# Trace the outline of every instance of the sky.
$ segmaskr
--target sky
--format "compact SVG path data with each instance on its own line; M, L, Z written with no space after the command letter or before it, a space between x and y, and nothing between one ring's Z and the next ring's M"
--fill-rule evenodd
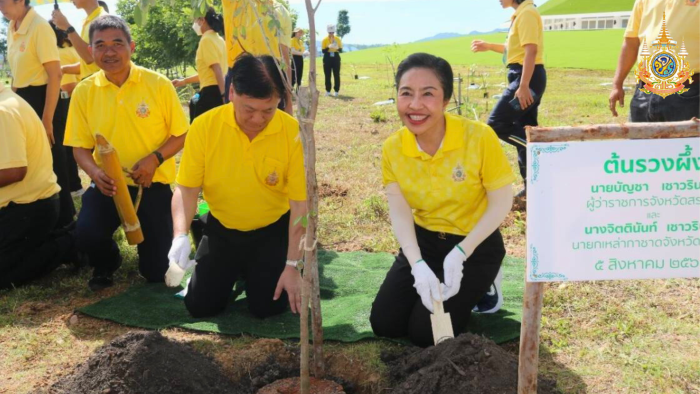
M347 44L379 44L406 43L433 36L439 33L451 32L464 34L474 31L491 31L510 19L512 8L502 9L498 0L323 0L316 14L317 31L324 36L328 23L336 23L339 10L344 9L348 10L352 32L342 39ZM82 24L85 14L70 3L60 3L60 8L78 30ZM290 0L291 7L299 13L297 25L308 29L308 21L304 0ZM49 20L53 5L36 6L37 13ZM117 0L105 0L113 13L116 8ZM535 0L536 5L544 4L545 0ZM313 5L318 0L312 0Z

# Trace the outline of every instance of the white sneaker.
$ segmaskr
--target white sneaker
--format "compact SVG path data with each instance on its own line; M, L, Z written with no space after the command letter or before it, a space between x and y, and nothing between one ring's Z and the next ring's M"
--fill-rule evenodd
M502 266L493 283L487 292L476 305L473 309L472 312L487 314L495 313L502 308L504 300L501 288L502 276Z
M325 96L326 96L330 97L331 95L331 93L330 92L326 92Z
M338 97L339 93L338 92L334 92L334 97Z
M86 189L82 189L75 191L71 192L71 196L74 198L80 197L81 196L85 193Z

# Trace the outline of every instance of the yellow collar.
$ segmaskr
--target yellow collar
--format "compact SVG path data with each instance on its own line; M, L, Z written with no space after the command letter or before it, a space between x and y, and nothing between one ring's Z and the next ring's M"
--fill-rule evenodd
M87 25L103 13L104 9L100 6L98 4L98 6L92 13L88 15L84 22L84 25Z
M142 73L141 68L137 66L132 62L130 62L130 72L129 76L125 82L122 86L123 86L129 83L136 83L140 82ZM102 87L109 86L111 85L116 86L106 78L106 76L103 70L100 70L97 74L95 78L95 86Z
M518 16L523 13L527 5L528 6L534 6L533 0L526 0L518 6L511 18L513 20L515 20L517 16Z
M445 114L445 135L441 146L433 157L420 150L415 135L405 127L400 130L402 145L402 152L405 156L412 157L420 157L424 160L428 160L434 158L441 158L444 152L462 148L464 140L464 130L458 117L450 114Z
M30 7L25 17L20 25L19 29L14 32L13 26L16 24L13 22L10 23L10 28L13 33L23 35L27 34L29 27L32 23L35 17L36 17L36 13L33 7Z

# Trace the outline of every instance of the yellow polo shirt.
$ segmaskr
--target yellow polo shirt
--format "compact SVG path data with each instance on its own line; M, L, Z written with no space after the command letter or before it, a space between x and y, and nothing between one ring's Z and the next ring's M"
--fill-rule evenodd
M33 7L31 7L19 27L15 31L14 22L10 22L7 36L8 44L8 58L13 77L12 86L16 88L22 88L30 86L39 86L48 84L48 75L43 64L60 60L55 34L49 23L36 13Z
M108 81L103 70L96 73L79 83L73 92L65 132L64 145L88 149L95 148L95 135L99 132L116 148L122 166L131 169L134 164L160 147L172 136L180 136L187 132L188 122L172 83L164 76L153 71L132 64L129 77L120 88ZM153 181L168 184L174 182L176 171L175 158L169 158L156 170ZM93 155L97 164L102 165L99 155L96 150ZM129 185L135 185L131 177L125 179Z
M338 46L338 48L332 49L328 47L333 43L327 35L322 41L322 50L328 49L330 53L331 52L338 52L341 48L342 50L342 41L339 36L334 35L334 40L333 40Z
M227 228L246 231L262 228L275 222L290 209L289 200L302 201L306 199L306 187L302 145L300 139L298 122L288 114L278 110L267 127L251 141L240 129L235 121L233 104L229 103L211 110L195 119L188 134L177 177L177 183L185 187L202 188L204 197L213 215Z
M0 84L0 142L0 170L14 168L27 167L27 172L23 180L0 188L0 208L6 207L9 203L24 204L47 198L58 192L60 188L57 183L57 178L53 171L53 165L51 151L43 124L35 112L29 104L14 93Z
M245 52L255 55L271 55L279 59L281 55L279 45L290 47L292 27L291 18L286 8L276 0L253 0L257 6L257 12L263 22L264 28L261 28L257 20L255 11L247 1L233 0L223 0L224 29L225 29L228 66L232 67L236 58L241 54ZM272 54L268 48L264 36L268 37ZM271 15L276 15L276 24Z
M214 30L208 30L201 37L196 53L196 66L201 88L218 84L215 74L211 67L213 64L219 64L224 77L227 71L227 64L225 42Z
M80 36L86 43L90 44L89 33L89 27L93 20L100 16L109 14L100 6L99 6L84 20L80 35ZM80 57L80 74L79 78L80 80L84 79L93 74L99 71L100 69L95 62L88 64Z
M506 64L523 64L525 56L524 45L533 44L537 45L537 51L535 64L544 64L543 27L541 16L534 5L532 0L526 0L518 6L512 17L512 24L506 40Z
M445 114L446 122L446 133L442 145L433 157L420 150L414 134L405 127L390 136L383 145L382 166L383 180L384 186L396 182L413 211L416 224L431 231L462 235L466 235L473 229L484 213L488 204L486 192L498 189L514 182L515 176L494 131L486 124L469 120L460 116Z
M676 52L679 52L683 41L688 52L687 61L696 74L700 72L700 1L696 0L637 0L634 5L633 11L624 34L625 37L644 39L648 47L651 47L652 43L658 36L661 29L663 17L665 12L667 30L673 39L677 41ZM639 52L642 48L641 42Z
M60 62L61 66L69 65L77 63L80 61L80 57L74 47L67 46L58 49L59 51ZM60 82L61 86L68 84L73 83L79 82L79 76L74 74L63 74Z
M291 48L292 48L300 52L304 52L305 49L302 40L299 38L296 37L291 39Z

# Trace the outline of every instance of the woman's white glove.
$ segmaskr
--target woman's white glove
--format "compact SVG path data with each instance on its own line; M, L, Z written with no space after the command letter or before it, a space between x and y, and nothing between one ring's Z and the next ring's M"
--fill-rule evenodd
M187 270L193 267L197 263L193 260L190 260L189 256L191 251L191 245L188 235L180 235L174 239L170 250L168 254L169 262L169 268L165 275L165 282L167 287L175 287L179 286Z
M434 273L424 260L420 260L413 265L411 272L415 280L414 285L421 299L422 304L432 313L434 312L433 304L433 300L440 301L440 282Z
M308 58L310 56L310 52L307 50L305 51L304 51L302 55L304 58Z
M442 300L445 301L457 294L460 289L461 281L463 277L463 273L464 263L468 257L466 255L459 246L455 246L446 256L443 263L444 277L444 285L442 288Z

